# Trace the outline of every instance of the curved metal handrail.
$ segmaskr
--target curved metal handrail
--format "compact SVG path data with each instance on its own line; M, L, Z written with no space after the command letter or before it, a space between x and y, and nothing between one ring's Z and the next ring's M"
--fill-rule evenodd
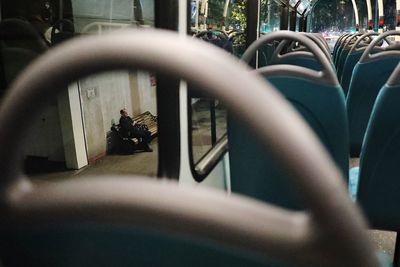
M358 47L364 39L369 38L372 36L376 36L380 34L379 33L373 32L367 32L360 36L351 48L349 54L349 55L355 52L360 51L365 49L365 46L364 48L360 48Z
M321 77L320 81L323 81L328 84L335 85L339 84L338 80L332 69L331 63L320 48L310 39L304 35L288 31L280 31L278 32L274 32L267 35L261 37L250 45L243 55L242 60L246 62L249 62L255 54L257 50L263 46L264 44L269 43L275 40L283 39L297 41L303 44L315 57L320 64L322 68L319 76Z
M375 39L370 43L362 55L359 61L359 63L364 63L372 61L378 58L386 58L394 56L398 56L400 55L400 51L396 51L390 50L392 51L386 51L384 50L378 53L372 54L372 51L375 46L381 41L387 37L393 35L400 35L400 31L391 30L393 31L389 31L382 33Z
M312 131L281 95L271 88L269 84L224 52L200 41L182 38L172 32L158 31L132 31L110 35L80 38L64 43L50 51L25 70L8 91L0 106L0 124L5 125L0 132L0 161L2 200L2 220L32 222L51 220L95 218L99 221L137 223L204 239L209 239L233 246L250 248L260 253L272 255L284 260L298 259L305 264L310 262L335 263L339 266L355 266L378 267L377 259L365 233L366 224L360 212L347 196L345 184L339 171ZM299 213L286 211L238 197L223 199L220 194L206 190L199 193L152 181L141 182L123 178L109 179L86 179L38 185L34 185L20 175L20 159L26 132L30 125L18 123L14 117L25 118L39 114L40 101L50 96L54 96L71 82L96 72L135 67L181 77L207 93L224 101L236 115L246 121L276 158L278 163L293 177L293 181L301 193L310 213ZM326 259L336 248L340 254ZM244 214L253 218L251 221L240 219ZM229 229L226 235L220 233L220 229ZM211 204L224 208L221 212ZM292 251L300 251L295 257Z

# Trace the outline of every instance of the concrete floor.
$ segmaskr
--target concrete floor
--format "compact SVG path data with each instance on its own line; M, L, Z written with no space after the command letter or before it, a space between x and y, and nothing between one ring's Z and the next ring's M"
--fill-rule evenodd
M31 175L29 176L34 182L48 181L62 179L73 179L89 175L95 176L100 174L103 175L110 174L151 176L155 177L157 175L158 157L158 151L157 138L152 141L151 146L153 148L153 152L139 152L129 155L108 155L96 162L79 170L73 170Z

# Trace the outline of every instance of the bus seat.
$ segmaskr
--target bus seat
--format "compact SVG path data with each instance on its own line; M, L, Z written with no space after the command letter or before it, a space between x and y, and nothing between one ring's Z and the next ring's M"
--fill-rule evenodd
M324 46L325 47L327 52L328 52L329 56L333 55L332 54L330 50L329 44L328 43L324 36L320 33L310 33L304 32L307 34L312 35L316 37L317 37Z
M297 52L290 52L286 54L282 55L278 55L271 60L271 65L274 64L284 64L300 66L311 69L312 70L318 71L322 69L322 68L319 62L315 59L311 53L304 51L299 51Z
M332 61L331 55L329 51L329 47L322 35L313 33L304 32L300 32L300 33L305 35L317 44L318 46L323 52L326 56L331 63Z
M399 207L400 197L399 193L400 187L399 177L400 173L398 165L400 158L400 118L399 114L400 88L400 65L398 65L390 77L388 81L379 92L374 105L365 135L360 157L360 165L358 174L353 179L355 182L353 186L352 191L357 193L356 198L360 204L374 229L377 229L397 232L393 266L399 266L400 260L400 211Z
M302 209L302 203L297 194L288 185L287 174L278 168L272 157L263 151L256 136L239 122L230 117L228 127L229 145L230 149L231 183L232 191L247 195L283 206L295 209ZM340 87L326 86L316 83L312 86L312 82L283 75L278 77L271 77L267 78L293 105L315 132L346 178L348 169L348 134L344 96L342 95Z
M342 75L344 65L348 55L352 47L358 39L360 35L363 35L359 33L358 34L354 34L351 38L348 38L344 44L343 48L339 56L338 61L336 65L337 72L337 76L339 80Z
M293 50L292 45L295 43L286 39L281 41L273 53L270 61L268 65L286 64L305 67L314 70L318 71L322 68L320 63L314 58L313 54L308 51L304 48L300 50ZM289 51L285 51L287 49L288 47ZM287 53L283 53L284 51Z
M28 49L9 47L5 47L1 49L1 57L3 66L4 78L6 85L10 84L27 65L39 55L36 52Z
M347 96L349 88L350 83L355 65L357 64L363 53L365 49L365 47L355 52L349 52L349 54L347 58L343 67L343 70L340 81L342 87L344 91L345 96Z
M268 267L269 256L291 266L357 266L374 267L381 266L365 230L367 225L360 212L347 196L340 173L312 132L285 100L265 81L226 53L210 45L166 31L126 30L111 35L95 36L73 40L51 50L28 68L8 92L0 106L0 124L9 126L0 130L1 209L0 214L0 258L9 266L55 266L189 266L202 266L206 265L229 266L260 266L260 262ZM235 194L228 196L223 192L208 188L186 187L171 181L128 176L82 177L78 179L57 180L35 183L21 174L20 156L30 124L21 125L18 119L38 115L41 107L38 103L43 97L54 96L74 81L95 73L115 69L127 69L142 68L172 76L178 76L222 101L258 133L264 147L274 154L284 170L291 174L294 184L302 193L308 208L307 212L293 212ZM203 58L197 65L191 60L182 60L176 54L186 59ZM258 123L261 116L270 128ZM236 253L231 260L226 251ZM177 246L173 239L184 240ZM196 243L208 248L203 251ZM221 77L230 77L221 83ZM300 156L294 158L292 150ZM249 85L249 90L242 89Z
M282 40L274 52L271 58L271 64L287 64L306 67L313 70L320 71L322 68L321 64L315 58L312 53L308 52L305 47L301 47L301 49L293 49L295 42L288 42L288 40ZM325 45L323 41L315 35L311 33L306 33L300 32L315 43L324 54L331 63L333 69L334 67L329 52ZM289 47L289 51L284 54L280 54L286 49L284 48Z
M359 183L357 199L361 204L374 227L387 230L400 231L400 211L398 203L400 203L400 186L399 177L400 173L398 165L400 158L400 118L399 114L400 90L399 75L400 77L400 66L399 64L388 81L379 92L374 105L368 125L365 136L360 157L360 162Z
M0 22L0 39L1 63L3 72L2 77L5 88L19 73L23 69L36 57L47 49L47 46L42 38L30 23L26 21L18 19L7 19Z
M309 124L325 146L341 171L347 179L348 167L348 126L344 95L329 61L318 47L310 40L304 36L285 32L277 32L265 36L252 44L243 56L244 61L249 61L251 56L261 44L274 39L285 37L306 44L324 68L323 71L317 72L299 66L281 65L273 65L257 70L285 96ZM293 209L299 209L303 207L299 198L287 184L287 173L279 169L269 154L263 152L258 140L250 131L234 118L230 116L228 122L228 132L230 152L231 180L231 187L233 192L237 192Z
M258 67L261 67L266 66L271 62L272 56L279 43L278 41L275 42L267 44L260 48L258 56Z
M332 59L334 62L335 64L335 60L337 53L337 51L342 42L342 39L346 37L346 36L350 34L344 34L340 36L337 40L334 46L334 48L332 54Z
M400 52L395 50L383 51L378 53L372 54L372 49L382 40L388 36L393 35L400 35L400 33L395 31L388 31L378 36L366 49L354 69L346 101L349 121L350 145L350 153L352 157L358 157L360 153L365 132L373 105L380 89L385 83L399 62L400 58Z
M343 66L342 74L339 78L339 80L344 91L346 96L347 96L348 91L350 82L354 68L357 63L361 57L367 46L363 41L364 40L371 37L372 36L377 36L378 34L379 33L372 32L371 33L367 33L363 35L358 39L357 40L351 48ZM374 49L373 54L375 51Z
M343 38L338 41L338 45L334 58L334 63L336 67L337 68L340 55L348 39L352 37L352 34L347 35L343 36Z
M210 266L228 266L276 267L285 265L275 263L267 264L265 260L249 253L224 248L205 241L195 240L170 234L148 231L125 226L118 226L107 224L87 223L76 224L42 225L38 227L22 227L10 231L10 227L5 233L0 227L1 238L0 245L3 266L55 266L59 267L76 266L94 267L103 266L193 266L199 267Z

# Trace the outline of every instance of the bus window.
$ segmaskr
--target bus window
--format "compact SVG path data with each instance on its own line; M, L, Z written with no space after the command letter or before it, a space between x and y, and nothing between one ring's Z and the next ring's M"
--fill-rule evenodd
M398 25L397 13L396 6L396 1L394 0L386 0L388 1L384 1L384 31L393 30L395 30L397 25Z
M355 32L354 12L352 4L350 0L332 1L325 0L321 0L316 3L312 10L310 15L311 19L310 32L316 32L321 33L327 41L331 50L332 51L337 39L344 33L349 32Z
M266 34L269 32L279 31L280 27L280 22L281 10L282 8L280 4L274 0L261 0L260 19L260 35ZM259 50L258 57L258 67L266 66L270 60L272 55L275 48L274 48L273 44L267 44Z
M202 0L196 1L192 0L190 3L191 10L190 29L190 33L194 35L207 30L218 30L223 32L233 41L233 53L239 58L244 51L246 42L246 27L247 19L246 21L247 0L240 0L236 1L226 0Z
M190 87L188 97L189 109L188 111L190 147L191 168L195 179L201 182L211 170L207 167L203 168L206 165L211 166L217 164L219 160L224 154L227 149L226 121L227 113L225 108L222 103L215 99L199 94ZM191 24L190 33L203 40L217 46L238 57L244 52L246 43L246 19L247 1L243 0L237 1L215 0L204 1L191 1ZM214 162L210 165L203 162Z
M191 159L192 168L200 181L201 177L205 175L204 171L200 170L196 168L205 157L216 147L221 145L221 143L226 141L227 121L227 113L223 104L217 100L203 96L196 95L195 91L190 91L190 96L191 104L189 110L189 120L191 132Z
M241 1L236 1L232 4L231 11L229 18L230 18L228 26L228 29L233 39L233 52L235 56L240 57L244 52L246 48L246 44L247 40L246 41L247 29L247 10L248 0L239 0Z
M29 145L24 148L25 168L28 175L39 179L52 179L56 177L67 177L101 173L157 175L158 150L157 145L157 118L156 83L155 74L141 71L126 70L103 73L87 77L73 83L56 98L43 100L39 105L43 106L41 117L31 122L36 125L29 135ZM2 91L6 88L29 63L41 54L67 40L79 36L99 35L128 27L153 27L155 22L154 13L154 0L124 0L118 1L96 0L34 0L30 1L16 0L5 2L2 8L1 30L3 35L2 58ZM132 131L126 132L120 123L120 110L124 110L137 124Z
M280 24L281 6L279 3L274 0L262 0L261 2L260 25L260 33L264 33L278 31L280 28Z

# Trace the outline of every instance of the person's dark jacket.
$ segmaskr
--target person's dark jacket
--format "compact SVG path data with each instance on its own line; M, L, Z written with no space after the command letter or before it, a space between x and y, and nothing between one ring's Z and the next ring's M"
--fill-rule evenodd
M129 116L121 116L119 122L120 127L122 132L121 132L123 136L129 137L131 136L131 132L133 132L134 128L133 124L134 120Z

